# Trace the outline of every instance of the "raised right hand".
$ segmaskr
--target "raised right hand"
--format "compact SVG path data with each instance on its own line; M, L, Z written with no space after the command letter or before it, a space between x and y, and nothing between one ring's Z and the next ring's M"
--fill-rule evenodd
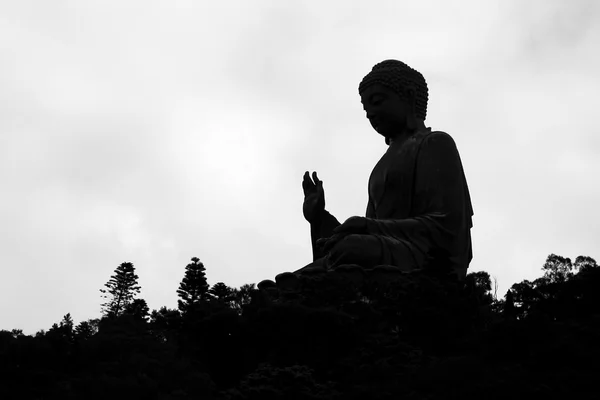
M306 171L303 178L302 186L304 193L303 213L305 218L309 223L313 223L325 209L325 200L323 186L323 182L319 180L316 172L313 172L312 176L313 180L310 179L309 171Z

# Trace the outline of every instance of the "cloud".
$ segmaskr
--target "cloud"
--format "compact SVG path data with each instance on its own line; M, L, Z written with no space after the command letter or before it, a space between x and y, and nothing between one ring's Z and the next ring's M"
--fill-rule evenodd
M340 220L365 213L368 176L386 148L367 123L357 95L357 84L377 61L397 57L424 73L431 91L427 125L449 132L458 143L475 207L473 271L483 269L498 277L501 295L516 281L537 276L546 256L552 252L566 256L592 255L599 230L589 222L597 218L598 193L592 178L600 173L596 155L600 149L594 98L599 87L595 2L431 2L326 3L318 8L307 2L282 3L271 1L222 5L179 0L177 6L157 1L108 3L89 1L3 3L0 24L0 174L6 195L0 197L0 223L11 228L0 232L0 263L9 266L9 278L0 281L0 291L12 301L0 301L7 328L23 327L27 332L50 326L69 311L77 321L99 315L99 290L119 264L129 260L136 266L144 296L151 308L176 305L176 290L190 257L197 256L206 264L209 281L238 286L302 267L311 260L308 224L301 217L301 178L305 170L317 170L325 183L327 206ZM28 313L15 312L13 300L21 303Z

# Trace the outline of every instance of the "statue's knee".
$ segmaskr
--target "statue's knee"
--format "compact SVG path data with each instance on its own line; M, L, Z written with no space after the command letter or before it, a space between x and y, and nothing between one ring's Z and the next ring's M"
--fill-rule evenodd
M371 267L380 263L381 253L379 242L374 237L369 235L352 234L345 237L343 245L344 251L338 261L340 263L353 263L362 265L366 267Z

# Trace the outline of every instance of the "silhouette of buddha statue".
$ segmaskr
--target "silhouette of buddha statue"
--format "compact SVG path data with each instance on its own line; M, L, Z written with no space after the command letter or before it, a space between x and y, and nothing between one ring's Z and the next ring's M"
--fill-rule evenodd
M419 269L430 269L455 273L460 280L464 280L472 255L470 232L473 212L468 188L461 161L455 142L448 134L425 127L428 97L427 84L422 74L397 60L387 60L375 65L359 84L359 94L368 120L375 131L384 137L388 148L372 171L368 184L368 202L365 217L352 216L342 224L326 210L323 183L313 171L312 178L307 170L302 181L304 196L303 213L310 226L314 262L295 272L295 274L318 267L328 270L352 264L367 268L385 265L408 271Z

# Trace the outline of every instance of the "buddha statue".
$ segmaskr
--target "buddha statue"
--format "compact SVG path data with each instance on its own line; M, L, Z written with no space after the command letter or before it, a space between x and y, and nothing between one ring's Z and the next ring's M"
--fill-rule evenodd
M303 215L310 224L313 262L293 274L301 274L315 268L329 270L351 265L367 269L384 266L406 271L423 270L454 272L459 280L464 280L472 257L471 234L473 209L461 160L455 143L450 135L425 126L428 98L428 87L422 74L399 60L386 60L375 65L362 81L358 89L362 104L372 128L385 139L387 149L372 171L368 184L368 201L365 217L354 216L341 223L326 209L323 185L316 172L304 174L302 185L304 193Z

